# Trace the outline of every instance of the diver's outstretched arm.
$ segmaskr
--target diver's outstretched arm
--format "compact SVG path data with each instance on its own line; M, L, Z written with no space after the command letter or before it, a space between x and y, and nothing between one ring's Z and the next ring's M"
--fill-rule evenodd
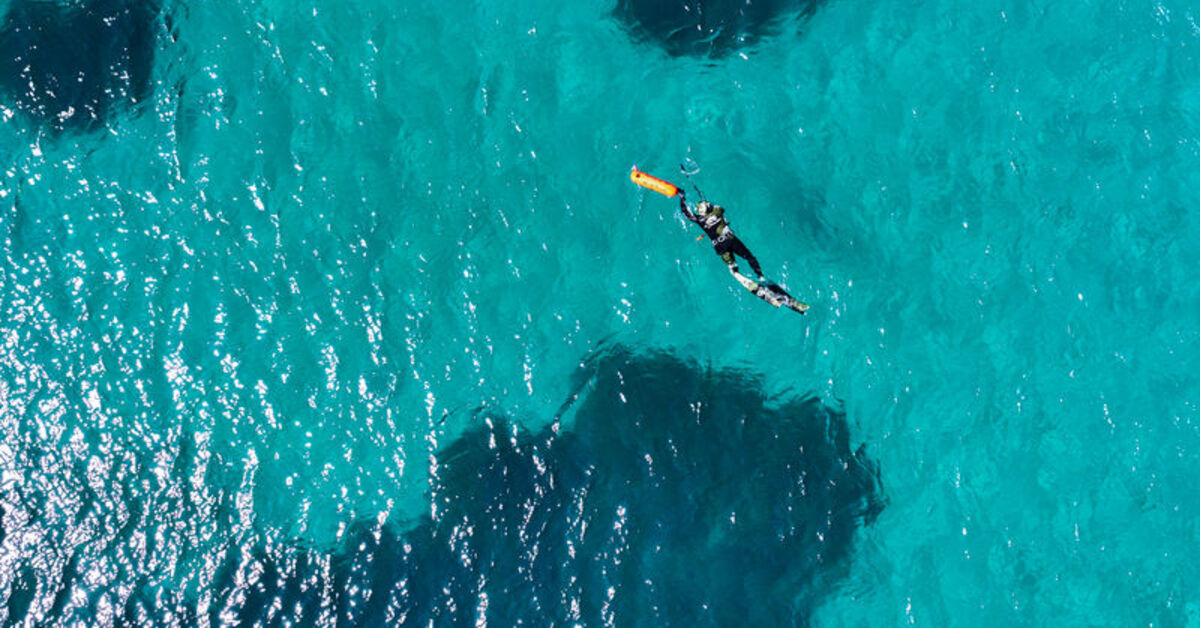
M681 213L689 220L700 225L699 217L688 207L685 196L682 190L678 192Z

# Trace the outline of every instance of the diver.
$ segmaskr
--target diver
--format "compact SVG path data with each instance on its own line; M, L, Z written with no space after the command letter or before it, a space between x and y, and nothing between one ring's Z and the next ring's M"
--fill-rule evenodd
M748 262L760 281L764 280L763 272L757 260L741 240L733 232L724 216L724 209L705 200L700 201L694 212L688 207L684 193L680 189L679 194L681 211L686 218L699 225L711 240L715 251L727 265L732 273L737 274L739 269L735 256L740 256Z
M807 304L797 301L776 284L767 282L759 262L746 246L733 232L724 216L724 209L705 200L697 204L695 213L689 208L683 191L679 189L680 209L685 217L700 226L711 240L715 251L727 265L730 271L741 285L760 298L777 307L784 305L802 314L809 308ZM751 280L740 273L738 264L735 256L744 258L758 277L757 282Z

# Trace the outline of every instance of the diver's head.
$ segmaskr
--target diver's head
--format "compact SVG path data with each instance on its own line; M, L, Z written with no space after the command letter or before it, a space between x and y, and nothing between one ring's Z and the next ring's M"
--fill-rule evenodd
M707 201L701 201L697 206L697 213L702 216L708 215L713 207L711 203Z

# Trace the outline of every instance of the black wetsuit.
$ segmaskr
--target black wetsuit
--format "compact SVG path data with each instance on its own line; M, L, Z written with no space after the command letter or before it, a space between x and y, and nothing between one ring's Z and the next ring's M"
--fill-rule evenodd
M686 218L699 225L712 241L715 251L729 267L732 272L738 272L738 266L734 255L742 257L749 263L752 269L761 278L763 273L758 261L738 237L733 232L723 215L724 211L720 206L713 205L709 213L703 216L699 216L688 207L686 200L681 193L680 198L681 211Z

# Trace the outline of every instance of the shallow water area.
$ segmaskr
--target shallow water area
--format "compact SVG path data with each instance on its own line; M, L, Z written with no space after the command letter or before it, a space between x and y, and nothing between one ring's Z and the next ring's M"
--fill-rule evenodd
M685 2L720 17L680 43L669 15L652 26L630 24L631 2L471 3L451 11L433 2L96 3L57 22L36 17L76 3L0 2L0 445L0 622L65 624L436 621L729 624L731 617L804 625L1029 623L1199 625L1196 540L1200 306L1197 200L1200 181L1200 14L1183 2L1082 6L935 1L899 6L849 0L771 4L774 14L738 13L731 3ZM719 204L771 276L813 307L805 317L762 303L737 285L671 200L632 186L631 165L683 185L679 161L699 163L694 183ZM30 49L101 36L110 23L133 25L94 61ZM814 475L844 468L853 480L799 497L798 469ZM46 88L83 73L78 92Z

